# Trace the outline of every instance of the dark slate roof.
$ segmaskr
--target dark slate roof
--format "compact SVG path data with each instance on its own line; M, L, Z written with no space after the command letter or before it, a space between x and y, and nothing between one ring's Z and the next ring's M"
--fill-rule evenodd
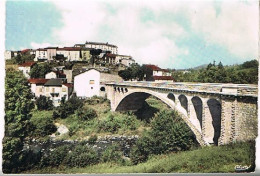
M45 86L62 86L62 79L51 79L47 81L44 85Z

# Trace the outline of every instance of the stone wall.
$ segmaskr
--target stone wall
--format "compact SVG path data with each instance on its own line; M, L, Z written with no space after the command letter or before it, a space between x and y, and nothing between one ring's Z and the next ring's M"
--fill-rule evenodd
M242 98L238 98L237 103L237 113L235 121L235 139L233 140L238 141L255 140L257 136L258 131L257 104L257 99L255 98L246 98L248 99Z

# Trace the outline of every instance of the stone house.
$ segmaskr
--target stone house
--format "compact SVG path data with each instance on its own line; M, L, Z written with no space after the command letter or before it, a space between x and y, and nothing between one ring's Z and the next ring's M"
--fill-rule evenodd
M51 97L49 98L53 101L53 105L56 107L59 106L63 97L66 99L64 100L68 100L68 99L72 93L73 89L73 85L68 83L63 83L62 79L49 79L44 85L44 95L47 97Z
M37 79L31 78L33 79L29 79L28 81L31 88L31 92L33 93L34 97L40 97L41 95L45 96L44 88L44 84L48 81L48 79L40 78L35 78Z
M109 73L103 73L95 69L89 69L89 70L74 77L74 90L77 96L81 98L86 98L94 96L104 96L106 95L105 90L105 83L117 81L118 82L122 81L122 78L117 75L107 74Z
M25 62L25 63L18 65L18 69L23 72L24 75L27 79L30 78L29 72L30 74L31 68L37 63L35 62Z

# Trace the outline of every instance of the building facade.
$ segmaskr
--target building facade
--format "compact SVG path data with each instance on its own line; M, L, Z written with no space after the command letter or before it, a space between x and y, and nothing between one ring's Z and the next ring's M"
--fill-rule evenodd
M122 81L122 78L117 75L108 74L106 73L102 73L95 69L91 69L74 77L74 90L77 96L81 98L88 98L96 95L97 96L105 96L105 83L108 82L118 81Z
M90 42L86 41L85 46L86 48L101 49L103 51L109 51L113 54L117 54L118 52L118 47L115 45L114 45L107 43L94 42Z
M25 63L18 65L18 69L23 72L24 75L27 79L30 78L30 74L31 68L37 63L33 62L25 62Z
M10 60L13 56L14 58L14 54L13 51L6 50L4 53L4 56L5 60Z
M44 85L44 95L47 97L51 97L49 98L53 101L53 105L56 107L60 105L62 98L66 99L67 101L71 94L72 93L73 85L68 83L62 83L64 82L60 79L49 79Z

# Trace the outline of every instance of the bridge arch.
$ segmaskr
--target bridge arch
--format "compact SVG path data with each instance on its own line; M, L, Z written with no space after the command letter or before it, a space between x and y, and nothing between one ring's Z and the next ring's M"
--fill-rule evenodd
M203 108L203 104L201 98L197 97L199 96L195 96L191 99L192 103L192 104L194 108L197 120L198 120L200 125L200 129L202 130L202 118Z
M183 94L181 94L181 96L180 94L178 98L179 100L181 105L186 111L187 113L188 111L188 101L187 97Z
M168 93L167 97L173 101L174 103L175 101L175 97L173 93Z
M214 134L212 135L213 139L213 143L216 145L218 145L218 141L220 136L221 130L221 103L216 99L212 98L208 100L207 103L210 113L210 117L205 117L208 118L210 118L214 130ZM209 116L209 114L207 115Z
M152 95L153 96L157 98L167 105L172 109L177 110L175 111L179 112L180 116L193 132L196 137L196 139L200 144L201 145L207 145L202 136L202 134L192 123L187 116L188 115L182 112L179 108L175 106L175 102L170 99L167 94L165 94L149 90L145 90L139 89L138 91L134 92L127 92L115 106L115 111L122 111L133 110L137 110L142 107L143 104L148 97ZM183 95L186 100L187 100L187 96ZM185 106L188 106L188 102L186 101L187 105Z

